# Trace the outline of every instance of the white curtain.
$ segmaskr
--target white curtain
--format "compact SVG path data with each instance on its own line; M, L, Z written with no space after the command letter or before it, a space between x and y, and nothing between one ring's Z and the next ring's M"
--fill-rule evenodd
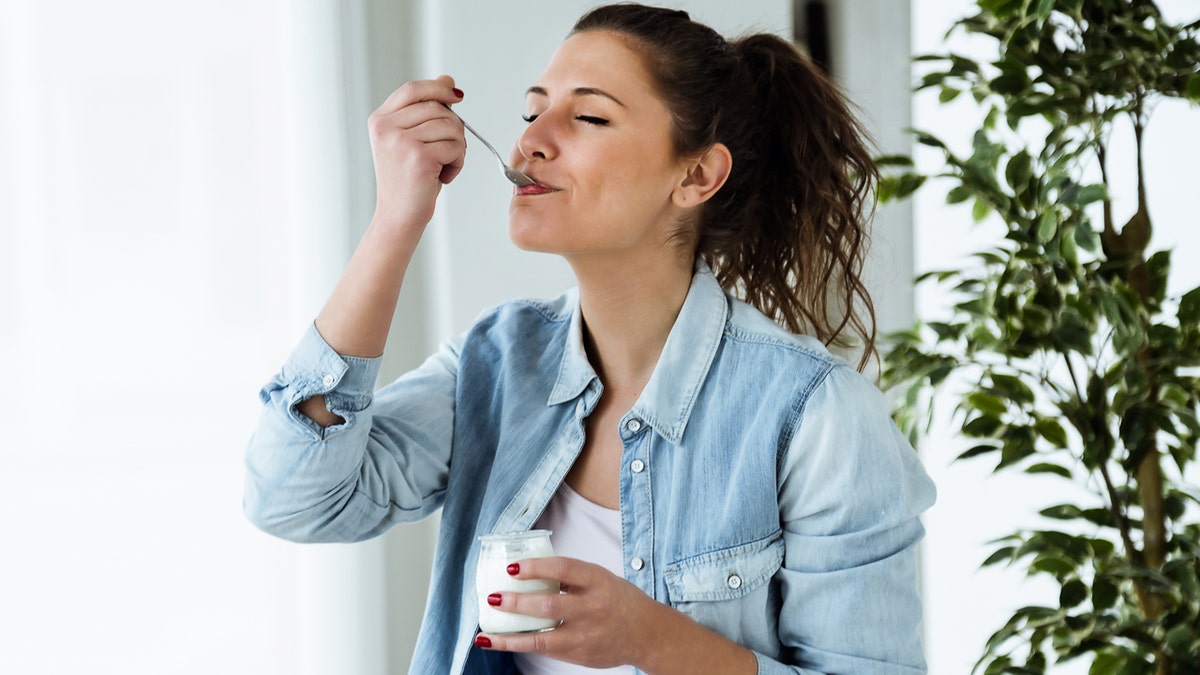
M241 514L242 451L259 413L255 394L317 310L345 262L349 238L340 2L215 0L202 3L20 0L0 3L0 351L5 372L0 403L0 673L384 673L383 545L300 547L269 538L250 527Z

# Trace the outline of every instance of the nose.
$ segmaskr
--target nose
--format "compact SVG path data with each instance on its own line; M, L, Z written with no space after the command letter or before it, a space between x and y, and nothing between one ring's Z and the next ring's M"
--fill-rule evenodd
M557 154L553 130L545 111L529 123L518 138L513 149L512 158L513 164L522 163L526 164L536 161L543 161L551 159Z

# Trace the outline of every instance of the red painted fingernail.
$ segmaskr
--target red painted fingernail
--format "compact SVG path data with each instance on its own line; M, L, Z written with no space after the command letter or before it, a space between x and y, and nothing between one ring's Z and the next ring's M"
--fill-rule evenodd
M482 648L490 648L492 644L491 640L487 637L482 635L478 635L475 640L475 645Z
M498 593L493 593L488 596L487 599L488 604L492 606L499 606L501 603L501 595Z
M520 573L520 568L518 563L512 563L507 566L506 570L509 575L514 576Z
M452 88L452 92L459 98L463 98L464 96L464 92L460 89L456 87Z

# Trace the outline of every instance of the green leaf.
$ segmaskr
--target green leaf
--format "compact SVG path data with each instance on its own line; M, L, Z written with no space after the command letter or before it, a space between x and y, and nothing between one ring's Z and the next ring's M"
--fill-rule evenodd
M1060 250L1063 259L1073 266L1079 264L1076 244L1074 238L1070 237L1065 237L1060 240Z
M997 437L997 432L1002 426L1001 422L997 417L989 415L983 415L966 423L962 428L963 433L968 437L981 438Z
M976 391L969 394L966 398L967 404L983 413L998 416L1004 414L1007 410L1007 405L999 398L995 396Z
M880 200L884 202L907 198L922 186L927 180L926 176L913 173L905 173L900 175L886 176L880 181Z
M1030 564L1030 568L1035 571L1049 574L1059 578L1074 573L1075 569L1075 565L1067 559L1059 556L1047 555L1043 555L1038 557Z
M1044 463L1037 463L1025 469L1026 473L1035 474L1049 473L1061 476L1065 478L1072 478L1072 473L1065 467L1055 464L1043 462Z
M995 92L1004 95L1014 96L1024 93L1030 82L1028 77L1023 71L1002 75L991 80L990 85Z
M1099 238L1096 232L1090 226L1085 223L1074 228L1074 238L1079 247L1088 252L1096 252L1099 245Z
M938 101L943 104L948 103L956 98L961 92L962 90L947 86L943 86L939 94Z
M1194 102L1200 103L1200 73L1193 73L1187 80L1185 88L1185 94L1186 98Z
M1014 546L1007 546L996 550L981 564L981 567L985 567L993 565L1006 560L1011 560L1016 549Z
M1092 600L1093 608L1099 612L1114 607L1119 597L1119 589L1115 583L1106 576L1097 574L1093 581L1092 596Z
M1016 193L1020 193L1028 187L1030 177L1032 172L1031 165L1031 158L1028 152L1023 150L1013 156L1006 165L1005 176L1008 183Z
M1092 184L1080 188L1077 193L1074 201L1077 205L1082 206L1106 199L1108 196L1108 192L1106 188L1103 184Z
M1196 628L1186 625L1179 625L1168 631L1166 638L1166 642L1170 650L1179 653L1186 653L1191 649L1190 645L1196 638Z
M1057 214L1053 211L1047 211L1041 217L1039 221L1036 236L1038 243L1045 244L1052 240L1058 228Z
M1060 592L1060 606L1066 608L1074 607L1080 604L1087 598L1089 593L1086 584L1076 578L1064 584Z
M1039 28L1043 25L1045 21L1050 15L1054 7L1055 0L1040 0L1035 10L1035 16L1036 16Z
M1021 404L1032 404L1035 400L1035 395L1027 384L1017 377L1000 373L993 372L988 374L992 382L992 389L998 394L1004 395L1014 402Z
M965 186L960 185L953 188L947 193L946 202L948 204L955 204L963 202L969 199L972 195L972 191Z
M906 155L897 155L883 155L875 157L874 161L877 166L896 166L913 167L914 163L911 157Z
M1057 448L1065 448L1068 444L1068 439L1065 431L1061 424L1056 420L1052 418L1045 417L1038 419L1035 423L1035 428L1041 436Z
M1092 552L1093 557L1103 560L1108 558L1114 554L1116 550L1115 544L1105 539L1094 538L1087 541Z
M983 200L977 199L974 203L972 210L972 216L976 223L984 220L991 211L991 207L985 202Z
M1062 520L1079 519L1083 518L1082 510L1077 505L1069 504L1061 504L1044 509L1039 512L1042 516L1049 518Z
M967 459L984 454L1000 450L999 446L987 444L982 444L973 447L959 455L956 459L959 460Z
M1112 514L1107 508L1089 508L1082 510L1083 518L1089 522L1104 527L1115 527Z
M947 146L941 140L929 133L917 131L913 133L919 143L929 146L945 149Z
M1179 303L1177 317L1181 326L1194 326L1200 322L1200 287L1196 287L1182 296Z
M1125 654L1114 651L1101 651L1097 655L1088 671L1088 675L1117 675L1126 664L1127 658Z

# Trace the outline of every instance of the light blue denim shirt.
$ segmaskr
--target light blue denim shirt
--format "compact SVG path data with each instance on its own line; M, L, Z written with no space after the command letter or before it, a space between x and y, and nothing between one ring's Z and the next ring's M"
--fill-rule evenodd
M645 593L756 652L760 673L924 673L920 634L921 602L917 592L916 546L924 533L918 515L932 504L935 492L915 453L890 420L885 399L874 385L811 338L788 334L751 307L725 294L702 263L648 385L618 427L623 444L619 490L625 577ZM443 509L430 594L411 673L514 673L510 654L476 649L477 613L474 579L478 535L531 528L583 448L585 422L603 389L585 354L577 292L571 291L554 301L513 301L484 314L465 335L446 344L420 367L373 394L379 360L339 356L311 329L278 375L261 391L265 410L247 451L246 514L260 529L283 538L303 542L349 542L376 536L397 522L418 519ZM322 429L296 411L297 403L320 393L346 423Z

